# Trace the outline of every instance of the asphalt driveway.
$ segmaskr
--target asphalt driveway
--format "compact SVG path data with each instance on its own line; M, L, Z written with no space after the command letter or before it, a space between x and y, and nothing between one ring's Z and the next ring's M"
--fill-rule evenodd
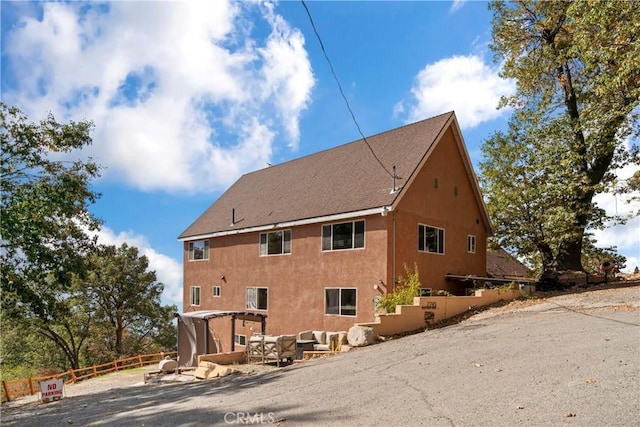
M217 380L138 385L73 396L48 404L30 403L12 407L2 406L2 426L199 426L256 424L346 426L402 425L413 426L636 426L640 417L640 286L632 286L550 298L541 303L486 311L459 324L414 335L342 354L249 375L236 375Z

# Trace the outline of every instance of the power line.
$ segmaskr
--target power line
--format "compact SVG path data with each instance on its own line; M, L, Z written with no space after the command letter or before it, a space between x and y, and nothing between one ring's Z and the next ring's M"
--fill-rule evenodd
M385 171L388 174L395 179L400 177L395 176L395 173L392 174L383 164L376 154L363 133L357 121L354 113L343 90L342 86L338 78L331 61L330 60L320 36L317 30L310 12L304 0L300 0L306 12L311 24L313 30L319 42L322 51L326 60L329 65L332 74L336 82L343 99L344 99L346 106L357 129L363 140L373 156L379 164Z

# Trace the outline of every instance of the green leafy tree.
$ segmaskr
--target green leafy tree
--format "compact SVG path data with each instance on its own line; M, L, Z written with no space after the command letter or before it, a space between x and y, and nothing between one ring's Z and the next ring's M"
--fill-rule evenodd
M89 351L96 358L110 359L142 352L165 345L169 348L175 347L175 342L171 343L166 342L167 335L176 338L172 323L174 314L178 309L174 306L162 306L160 298L165 285L156 281L156 272L148 270L148 257L139 255L138 248L124 244L120 246L102 246L89 256L90 269L83 282L85 297L91 307L94 321L94 334L103 339L92 341Z
M0 335L0 350L2 367L0 373L2 380L8 380L39 376L50 375L68 370L69 364L67 359L53 341L44 338L39 334L31 321L27 319L7 316L2 316L0 321L2 333Z
M82 356L88 340L92 338L92 315L88 310L87 302L81 292L76 287L59 293L54 303L50 303L49 310L50 314L47 318L33 317L32 324L37 334L54 343L64 357L70 369L79 369L82 365Z
M383 309L388 313L395 313L397 305L412 305L414 297L419 296L419 289L421 285L419 275L418 267L415 264L413 270L405 264L404 266L406 278L401 276L398 278L398 282L393 291L386 294L377 304L378 309Z
M156 281L155 271L148 271L148 259L138 255L138 249L125 244L117 248L113 246L96 246L92 252L83 257L84 272L71 275L71 283L64 286L52 284L53 276L49 276L49 285L54 288L62 288L66 290L50 296L46 318L35 316L2 316L3 335L0 339L2 343L3 368L15 373L37 373L79 368L83 366L108 362L126 356L174 349L176 344L176 334L173 315L178 309L174 306L162 306L159 299L164 286Z
M90 132L93 125L89 122L58 123L52 115L37 123L30 122L19 110L0 103L0 134L2 162L0 169L0 264L3 315L35 316L46 322L60 314L57 296L70 286L71 275L82 271L82 255L94 245L86 230L95 230L100 224L87 209L99 197L89 186L90 181L99 176L99 166L91 161L66 161L63 156L91 144Z
M558 272L568 270L583 270L582 259L585 232L591 228L604 227L609 218L593 201L595 194L613 190L616 184L615 169L631 162L638 165L637 149L626 150L624 140L639 133L640 77L640 2L570 1L521 1L510 3L495 0L490 6L493 11L493 49L498 61L504 62L503 77L515 79L518 87L514 95L503 99L502 106L514 109L507 131L494 134L483 146L483 159L481 163L481 180L500 245L542 266L542 283L556 287ZM631 186L617 186L622 192Z

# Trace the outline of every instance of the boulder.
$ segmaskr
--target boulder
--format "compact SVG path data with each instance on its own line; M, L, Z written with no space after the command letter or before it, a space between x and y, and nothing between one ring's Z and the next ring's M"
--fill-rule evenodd
M215 363L206 361L201 361L198 366L194 373L194 377L201 379L207 379L219 377L223 377L232 373L236 371L228 366L219 365Z
M159 363L158 369L163 372L167 373L168 372L173 372L176 370L177 366L177 361L176 361L169 358L161 361Z
M375 343L376 339L376 334L373 328L365 326L361 326L355 325L349 329L347 336L347 340L350 346L354 347L358 347L370 345Z

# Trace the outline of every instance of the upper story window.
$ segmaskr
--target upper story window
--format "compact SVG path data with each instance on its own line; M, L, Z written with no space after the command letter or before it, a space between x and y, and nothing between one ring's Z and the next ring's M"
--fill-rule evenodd
M425 225L419 224L418 229L419 227L418 234L419 235L418 242L418 250L422 252L444 254L445 244L444 229Z
M476 236L474 235L468 235L467 238L467 249L468 253L476 253Z
M189 261L196 260L209 260L209 240L200 240L198 241L189 242L188 246L189 250Z
M221 295L221 287L219 286L213 286L212 291L212 296L215 297L220 297Z
M364 220L357 221L331 224L322 226L322 251L351 249L364 247L365 222Z
M246 287L246 309L261 310L268 310L268 288L250 287Z
M291 253L291 230L283 230L281 231L277 231L265 233L260 233L260 256L274 255L287 254Z

